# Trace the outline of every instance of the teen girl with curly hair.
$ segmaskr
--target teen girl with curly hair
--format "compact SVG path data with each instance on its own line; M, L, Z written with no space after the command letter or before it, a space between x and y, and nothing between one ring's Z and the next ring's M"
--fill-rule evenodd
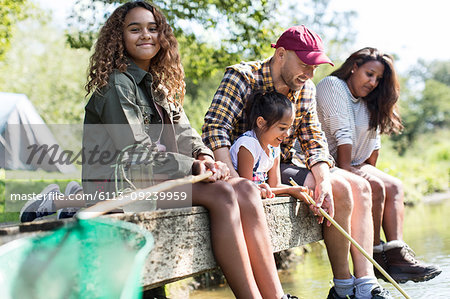
M164 89L168 94L168 100L173 101L174 99L180 104L182 104L185 92L184 73L178 50L178 44L170 26L167 22L165 17L159 10L155 9L149 4L145 2L141 2L124 5L116 9L103 26L100 31L98 39L95 46L95 51L90 60L88 82L85 87L88 94L107 85L110 74L116 69L121 72L125 72L128 65L128 61L127 50L124 44L124 33L115 29L124 27L125 16L129 10L137 6L141 6L147 9L153 9L155 24L154 34L158 32L159 50L152 59L152 67L148 70L153 76L155 89Z
M250 181L240 178L229 179L229 170L224 163L214 161L213 154L202 142L197 132L191 128L182 107L185 89L184 76L176 39L164 16L152 5L143 1L128 2L116 9L102 28L90 62L89 74L86 91L92 95L86 107L83 145L86 153L94 151L114 153L134 144L151 147L156 145L157 149L165 155L165 162L153 170L170 178L183 176L192 173L199 174L211 169L214 175L206 181L191 185L192 205L202 205L209 210L211 226L211 237L214 254L236 298L294 298L283 294L272 253L268 229L259 191ZM83 189L88 193L112 191L111 182L114 177L113 163L90 163L86 158L83 167ZM103 134L97 134L97 129L90 126L107 125ZM169 207L171 202L160 201L158 207ZM186 143L190 149L186 151Z

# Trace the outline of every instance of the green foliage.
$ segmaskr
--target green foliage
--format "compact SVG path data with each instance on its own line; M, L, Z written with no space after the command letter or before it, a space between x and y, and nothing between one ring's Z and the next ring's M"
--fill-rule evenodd
M429 79L433 79L446 85L450 87L450 61L442 61L436 60L429 62L423 60L419 60L418 64L413 68L410 73L412 77L416 77L421 79L425 81Z
M197 41L194 35L190 34L190 35L184 34L178 38L180 53L185 71L185 75L187 87L187 93L191 95L192 98L197 98L198 90L202 84L199 83L202 81L209 81L211 76L226 65L230 61L234 59L238 62L238 55L226 53L225 51L215 49L210 45L203 43Z
M450 124L450 86L435 80L436 79L430 79L425 82L425 88L422 94L422 97L420 105L422 112L422 118L424 125L428 128L439 128L448 127Z
M427 64L422 61L411 72L411 77L402 80L402 90L400 104L400 110L405 128L402 134L390 137L394 143L394 146L400 154L404 154L409 147L415 142L418 136L425 133L427 134L441 128L448 128L450 124L450 84L448 75L445 71L450 68L450 61L444 62L436 62ZM423 85L422 89L418 89L417 85Z
M299 10L297 2L293 2L292 7L284 8L279 0L252 1L248 0L232 0L226 1L216 0L189 1L185 0L156 0L152 2L161 9L174 29L175 34L180 44L180 50L189 88L186 92L196 101L200 81L209 79L218 70L222 71L225 66L237 63L241 60L253 60L262 59L273 53L269 45L275 41L284 28L301 23L307 24L321 34L327 36L326 41L329 48L336 52L342 49L353 41L354 29L350 25L352 18L357 14L353 11L345 12L330 12L328 8L329 0L311 0L304 3L304 9ZM70 45L75 48L84 47L90 49L100 26L108 15L120 4L128 1L122 0L100 0L88 1L78 0L74 8L70 23L72 30L67 36ZM283 23L286 19L290 23Z
M186 95L185 100L183 106L193 128L195 128L201 135L201 128L204 122L204 117L206 112L210 105L215 92L219 84L223 74L221 72L217 72L214 77L209 78L211 79L201 81L196 89L197 93L194 97L189 94Z
M294 1L286 1L290 4L288 9L280 11L280 21L283 27L289 27L295 24L304 24L316 32L321 36L326 47L326 51L332 60L345 59L348 55L350 46L354 43L356 34L356 28L351 24L357 15L356 11L352 10L340 12L329 10L330 0L311 0L302 2Z
M15 32L15 26L17 22L22 20L27 17L25 7L29 5L28 0L0 0L0 61L4 58L5 53L7 52L10 47L10 41L13 36Z
M211 29L213 34L220 35L220 45L213 48L217 52L213 55L217 57L227 53L232 55L237 54L247 56L259 56L261 52L260 45L269 43L273 35L273 27L268 25L272 22L270 14L279 4L279 0L266 0L254 3L250 0L231 0L227 1L217 0L189 1L183 0L154 0L153 3L160 8L174 29L175 35L179 38L184 34L194 36L198 44L206 43L200 36L202 32ZM73 47L84 47L90 49L98 31L100 25L116 6L129 1L123 0L112 1L108 0L100 0L88 1L78 0L75 5L70 23L72 31L69 37L69 41Z
M17 32L11 42L11 49L7 54L5 60L0 62L0 90L8 92L23 93L28 96L40 114L47 123L81 123L83 118L85 101L84 97L85 93L83 88L86 78L86 71L88 63L89 52L84 49L75 50L67 46L61 33L50 25L31 18L19 24Z
M433 132L424 133L417 137L417 141L413 143L403 155L399 156L395 149L395 144L385 136L382 142L379 161L377 167L389 174L402 180L404 186L405 196L405 200L409 202L419 202L424 195L431 194L437 192L444 192L449 190L450 174L450 130L446 129Z

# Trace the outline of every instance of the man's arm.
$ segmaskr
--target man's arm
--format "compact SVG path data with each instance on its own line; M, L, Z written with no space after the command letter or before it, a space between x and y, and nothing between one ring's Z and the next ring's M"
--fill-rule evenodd
M232 177L239 177L238 173L234 169L231 160L229 149L231 145L231 137L233 129L241 116L244 105L244 98L247 92L248 85L240 73L233 69L227 69L220 85L214 96L213 100L205 116L205 122L202 128L202 139L206 146L212 149L216 160L224 162L229 167Z

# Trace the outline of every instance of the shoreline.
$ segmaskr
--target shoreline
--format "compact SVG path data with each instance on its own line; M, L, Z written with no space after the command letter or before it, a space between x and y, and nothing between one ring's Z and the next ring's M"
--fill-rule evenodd
M424 197L421 202L427 204L436 204L441 203L446 200L450 199L450 189L449 191L443 192L435 193L428 195L424 196Z

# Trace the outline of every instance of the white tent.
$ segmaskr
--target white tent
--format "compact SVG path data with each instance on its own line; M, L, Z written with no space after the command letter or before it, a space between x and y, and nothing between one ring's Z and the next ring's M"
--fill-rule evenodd
M8 93L0 92L0 168L19 170L31 170L42 169L46 171L68 173L76 171L74 164L55 162L54 156L59 157L63 151L59 146L55 138L26 95L22 94ZM45 150L46 147L52 150Z

